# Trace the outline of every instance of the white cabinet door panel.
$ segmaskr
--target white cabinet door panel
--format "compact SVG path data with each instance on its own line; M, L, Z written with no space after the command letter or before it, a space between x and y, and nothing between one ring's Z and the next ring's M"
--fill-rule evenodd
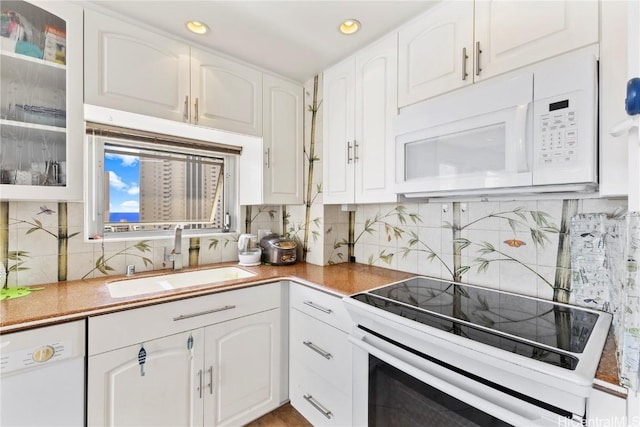
M263 111L264 115L263 130L265 175L264 180L264 204L302 204L303 198L303 181L302 176L303 154L303 91L302 87L284 80L265 74L263 78Z
M191 78L192 106L193 122L200 125L252 135L262 136L262 72L207 52L192 49Z
M323 203L354 203L354 162L353 158L355 93L355 65L353 60L348 60L324 72L323 87L323 112L324 116L323 125Z
M402 107L419 101L463 86L472 82L473 64L473 1L457 1L453 2L444 2L436 6L423 16L401 28L399 32L398 67L398 107Z
M354 146L355 176L355 203L380 203L397 201L397 196L392 192L393 178L393 137L392 120L396 113L397 93L397 40L393 35L356 55L355 118L355 142Z
M205 425L243 425L279 406L280 356L280 309L274 309L235 320L214 325L205 328L206 350L205 371L206 385L213 381L212 389L205 387L205 395L210 398L205 399Z
M189 46L147 31L105 15L98 14L90 10L85 10L85 103L179 121L186 120L185 101L189 93Z
M549 1L520 1L516 2L488 0L476 2L475 17L475 41L480 43L481 54L479 62L481 71L476 80L494 76L589 44L598 42L598 1L588 1L557 0Z
M141 345L134 345L95 356L89 357L88 368L87 413L89 426L201 426L203 422L203 400L199 396L200 379L203 360L204 341L202 330L196 330L141 343L147 355L142 369L138 360ZM189 351L188 344L189 337L193 338L193 348Z

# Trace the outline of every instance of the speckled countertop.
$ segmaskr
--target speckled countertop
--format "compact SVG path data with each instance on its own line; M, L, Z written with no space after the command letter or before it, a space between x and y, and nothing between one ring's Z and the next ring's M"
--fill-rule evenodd
M55 283L42 286L43 290L33 291L29 296L0 301L0 333L4 333L107 313L137 307L181 299L282 280L292 280L321 290L339 295L349 295L415 276L413 274L360 264L346 263L323 267L304 263L298 263L290 266L262 266L241 268L256 274L251 278L226 281L220 284L199 286L122 298L112 298L106 285L110 282L123 279L123 276L108 276L101 278ZM595 387L618 394L624 390L618 386L617 362L613 337L610 332L596 375ZM138 274L134 278L172 273L164 270ZM237 266L236 262L197 267L201 269L228 266ZM180 272L192 270L197 268L187 268Z

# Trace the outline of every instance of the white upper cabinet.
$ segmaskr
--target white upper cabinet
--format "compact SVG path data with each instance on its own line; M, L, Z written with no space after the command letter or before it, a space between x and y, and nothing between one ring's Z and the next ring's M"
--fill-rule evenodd
M241 205L286 204L301 204L303 200L303 89L301 85L264 73L263 92L263 139L253 144L244 145L240 161L239 191Z
M262 136L262 72L220 56L193 48L188 45L106 15L90 10L85 10L85 103L162 118L179 121L256 136Z
M355 126L354 149L355 181L355 203L380 203L397 201L397 196L391 191L394 169L392 144L387 143L393 140L392 118L397 114L397 40L395 34L368 49L361 51L355 58Z
M327 70L323 74L323 203L354 203L354 188L353 153L355 117L355 63L352 58Z
M562 0L542 1L466 1L443 2L399 30L399 85L398 106L403 107L496 75L593 43L598 42L598 2Z
M83 69L82 8L72 3L40 1L8 1L2 3L3 10L12 10L21 16L22 22L16 22L13 27L26 34L26 40L21 40L19 44L7 37L3 37L0 53L0 149L0 196L2 200L54 200L73 201L82 200L82 152L83 148L82 81Z
M473 38L473 1L455 1L453 2L442 2L418 19L401 28L399 32L399 44L398 105L402 107L432 96L452 90L473 82L472 42Z
M484 0L475 2L475 42L478 46L473 53L480 56L476 60L476 80L493 76L590 44L598 42L598 1L557 0L549 1L512 1Z
M209 127L227 130L245 134L258 136L262 135L262 72L227 59L221 56L191 48L191 115L193 123Z
M372 203L394 202L398 198L391 192L392 168L393 158L387 150L392 137L392 119L396 113L397 85L397 36L393 34L324 72L323 88L323 188L323 201L327 204Z
M263 81L263 108L264 120L263 124L264 172L263 198L262 203L273 204L303 204L303 180L302 176L303 162L303 89L301 85L295 84L271 75L265 74Z
M162 118L180 121L189 120L189 98L190 93L189 72L190 48L186 45L91 10L85 10L85 103Z

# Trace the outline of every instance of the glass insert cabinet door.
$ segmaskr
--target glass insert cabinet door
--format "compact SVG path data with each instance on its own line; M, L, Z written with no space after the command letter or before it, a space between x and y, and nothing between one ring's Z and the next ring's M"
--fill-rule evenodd
M0 200L80 200L82 196L82 152L83 140L82 89L83 85L82 58L82 9L73 3L42 1L3 1L1 11L0 50Z

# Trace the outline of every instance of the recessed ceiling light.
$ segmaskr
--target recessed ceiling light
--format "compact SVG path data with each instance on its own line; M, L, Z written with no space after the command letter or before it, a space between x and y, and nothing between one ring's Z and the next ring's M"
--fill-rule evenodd
M209 31L209 27L205 24L201 22L197 21L189 21L186 23L186 27L192 32L196 34L202 35L205 34Z
M356 33L360 28L361 25L359 21L354 19L345 19L339 26L339 30L342 34L349 35Z

